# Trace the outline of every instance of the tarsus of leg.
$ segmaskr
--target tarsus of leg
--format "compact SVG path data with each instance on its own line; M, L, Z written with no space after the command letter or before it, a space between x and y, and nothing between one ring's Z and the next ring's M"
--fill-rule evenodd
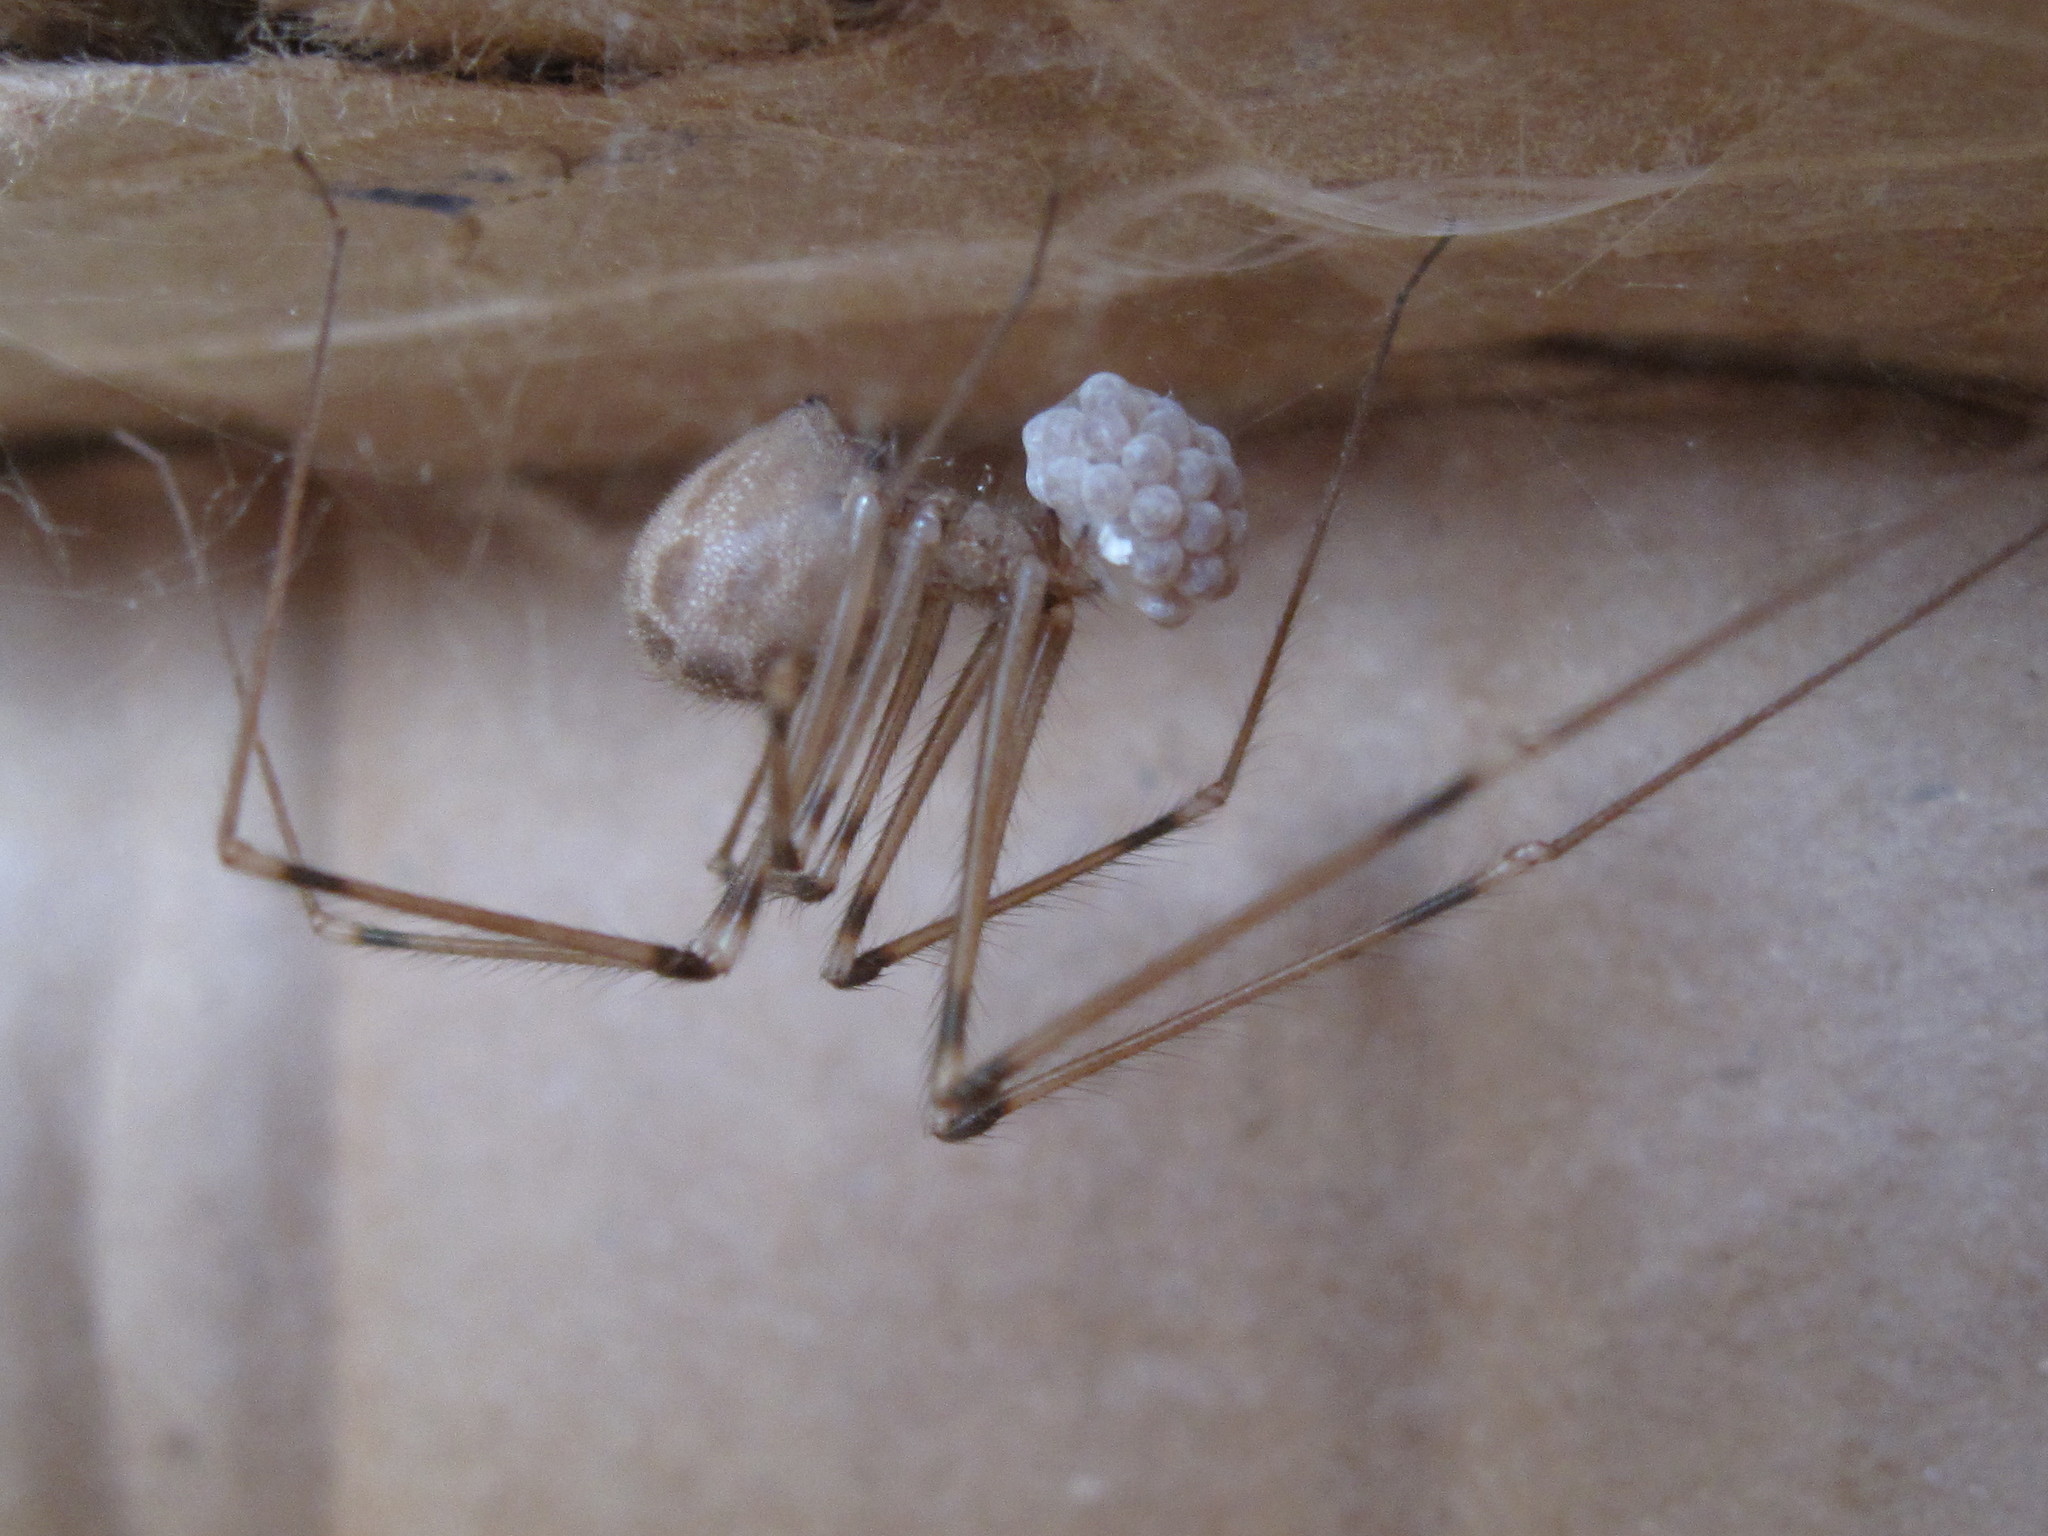
M1355 936L1047 1069L1021 1076L1037 1061L1123 1005L1099 1006L1105 997L1124 995L1121 985L1069 1011L975 1070L972 1082L992 1085L984 1101L960 1116L962 1134L978 1134L997 1118L1207 1023L1222 1015L1294 985L1468 901L1533 868L1558 859L1810 695L1956 599L2048 534L2047 519L2011 540L1888 625L1557 836L1511 849L1483 874L1448 887ZM1203 956L1242 931L1234 917L1177 948L1175 955ZM1294 894L1296 881L1281 888Z

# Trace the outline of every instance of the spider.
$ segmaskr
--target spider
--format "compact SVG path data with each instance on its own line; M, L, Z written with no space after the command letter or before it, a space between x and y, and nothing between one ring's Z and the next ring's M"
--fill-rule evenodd
M1025 427L1027 492L962 493L924 478L948 427L1036 291L1057 217L1051 202L1017 292L912 449L900 455L849 438L822 400L804 401L749 432L691 473L654 512L633 551L626 582L631 627L656 669L684 688L758 709L766 743L712 860L723 890L702 930L685 945L647 942L436 897L329 871L306 860L260 727L263 697L300 541L347 230L310 160L297 155L330 220L330 260L307 405L294 448L259 636L246 672L237 667L240 720L218 828L218 854L229 868L297 888L316 933L352 945L644 972L693 983L731 970L767 900L819 903L834 895L866 834L867 858L847 892L823 974L838 987L862 986L899 961L944 943L946 957L926 1088L933 1133L950 1142L979 1136L1015 1110L1383 943L1569 852L1955 598L2048 532L2038 523L1896 619L1563 831L1510 849L1486 868L1296 961L1090 1048L1082 1037L1198 962L1450 812L1483 788L1544 757L1929 524L1924 519L1895 526L1756 603L1549 726L1482 757L1233 914L977 1062L967 1049L977 964L988 922L1222 811L1236 787L1306 597L1404 310L1452 239L1432 243L1389 304L1304 550L1218 773L1161 815L1033 878L999 889L996 866L1029 754L1083 601L1120 602L1169 627L1232 589L1243 532L1242 485L1227 441L1169 399L1110 374L1096 374ZM954 910L901 936L863 947L875 904L943 766L978 720L973 784ZM934 689L935 666L956 610L979 616L979 637L951 682ZM252 772L280 830L282 854L256 848L240 830ZM338 917L322 898L341 899L442 925L429 931ZM921 702L939 696L921 740L905 750ZM195 566L200 545L172 490ZM876 819L890 776L908 761L901 782Z

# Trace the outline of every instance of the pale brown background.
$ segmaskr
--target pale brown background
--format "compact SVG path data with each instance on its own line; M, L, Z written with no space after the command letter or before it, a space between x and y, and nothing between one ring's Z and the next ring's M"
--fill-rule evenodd
M837 34L738 36L680 8L643 48L556 13L328 12L373 58L162 68L20 63L0 77L13 175L0 206L0 416L17 463L0 629L6 1049L0 1136L0 1528L25 1531L2035 1531L2047 1506L2048 1350L2043 583L2038 554L1554 870L961 1149L925 1140L915 1104L929 972L842 997L813 980L825 924L774 920L736 978L702 990L322 950L284 895L217 872L207 843L232 701L153 478L78 434L126 423L176 444L187 495L229 512L295 422L322 270L322 223L283 150L306 144L341 191L353 238L323 468L344 499L310 563L273 722L313 844L350 871L654 937L686 934L711 894L700 863L756 740L752 722L674 702L635 671L613 601L631 522L692 453L813 390L866 427L915 425L1016 274L1048 179L1071 210L1047 294L968 424L979 438L1110 362L1243 430L1261 528L1243 595L1171 636L1091 614L1010 849L1019 871L1149 815L1208 770L1255 660L1379 302L1433 230L1472 228L1431 282L1243 801L1134 871L1004 928L983 1001L992 1031L1020 1025L1280 875L1507 731L1539 724L1875 524L1946 506L1937 533L1218 967L1220 976L1335 934L1570 820L1886 618L2043 505L2028 424L2042 376L2040 186L2048 39L2028 6L1265 7L940 5ZM891 912L915 922L945 899L955 834L935 827ZM529 71L523 82L400 70L388 26L433 54ZM238 599L262 545L254 519L214 548ZM1513 350L1564 333L1682 366Z

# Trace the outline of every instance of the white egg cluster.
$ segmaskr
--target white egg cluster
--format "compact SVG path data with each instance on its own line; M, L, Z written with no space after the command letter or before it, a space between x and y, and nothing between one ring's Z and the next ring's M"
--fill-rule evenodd
M1196 604L1228 595L1237 582L1235 556L1245 532L1241 476L1223 433L1195 421L1174 401L1104 371L1089 378L1064 401L1032 418L1022 430L1027 459L1026 483L1031 494L1057 514L1069 545L1082 548L1092 571L1109 591L1163 626L1186 620Z

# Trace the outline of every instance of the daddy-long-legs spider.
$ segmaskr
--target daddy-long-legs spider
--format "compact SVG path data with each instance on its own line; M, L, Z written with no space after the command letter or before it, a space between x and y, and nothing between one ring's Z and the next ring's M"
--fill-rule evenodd
M1083 1048L1095 1026L1521 769L1552 754L1937 522L1932 514L1884 529L1788 581L1539 729L1495 741L1428 791L1223 921L977 1061L968 1054L968 1016L989 919L1059 890L1221 810L1236 786L1363 438L1372 397L1410 297L1450 241L1438 239L1391 302L1291 581L1215 778L1125 833L1015 884L997 877L1012 809L1083 598L1111 594L1169 628L1236 585L1243 485L1226 440L1163 396L1099 373L1025 427L1028 493L948 490L923 478L953 414L997 356L1005 334L1032 298L1055 222L1049 206L1027 276L935 419L900 459L848 438L821 401L793 407L712 458L669 496L639 539L626 582L635 632L671 681L761 709L767 742L713 860L724 888L707 926L687 944L645 942L331 871L304 854L261 728L261 707L296 565L346 236L331 196L302 156L332 225L331 259L306 415L292 460L261 628L247 669L235 668L243 708L217 840L228 866L298 888L315 931L354 944L437 954L641 971L675 981L710 981L730 970L768 898L818 901L834 893L870 820L880 824L867 865L852 886L825 975L841 986L866 984L895 962L943 942L947 957L928 1087L937 1135L964 1141L1026 1104L1355 957L1574 849L1955 600L2048 533L2048 521L2025 528L1923 598L1563 829L1506 850L1473 874L1264 975ZM971 738L975 759L958 892L949 916L863 949L871 911L950 753ZM990 615L919 739L912 731L956 608ZM261 792L284 847L267 853L242 834L244 800ZM423 930L336 915L329 898L435 923ZM206 580L200 541L167 473L199 579Z
M123 1499L179 1498L189 1524L232 1530L230 1488L274 1531L272 1461L221 1453L280 1435L275 1296L337 1319L306 1353L331 1371L331 1510L351 1529L1709 1530L1715 1527L2021 1529L2039 1507L2039 834L2039 561L1966 598L1558 865L1033 1114L961 1150L913 1134L927 970L840 995L815 980L824 916L777 906L736 978L697 988L333 950L307 942L278 891L204 869L230 696L192 629L73 602L38 643L10 595L5 683L31 710L5 755L36 770L9 806L69 838L24 897L8 986L30 976L8 1082L56 1084L43 1114L1 1116L29 1174L10 1188L80 1283L20 1286L8 1391L109 1373L107 1414L30 1394L24 1426L112 1424ZM1845 381L1613 355L1572 375L1418 392L1373 429L1264 740L1228 813L1101 888L999 930L982 991L986 1025L1041 1018L1439 782L1476 748L1559 715L1870 529L1945 503L1951 518L1844 597L1798 613L1596 743L1461 809L1469 825L1283 917L1276 950L1417 897L1577 817L1856 637L1934 587L2032 483L1995 473L1980 417ZM541 248L633 297L725 249L621 247L609 216L527 220L532 201L483 209L485 324L342 362L422 387L366 421L388 456L310 554L267 718L317 852L344 870L632 935L687 937L711 892L700 866L757 750L757 722L685 712L632 669L615 602L627 542L551 487L504 492L492 540L448 540L457 496L407 492L387 425L453 383L490 436L466 467L555 466L563 359L637 375L600 339L531 326ZM1614 310L1575 329L1775 338L2024 381L2029 137L1983 87L2027 49L1891 39L1962 86L1941 114L1863 47L1873 7L1773 8L1618 32L1611 6L1542 32L1600 81L1465 31L1473 10L1353 7L1363 90L1333 102L1312 34L1255 17L1314 122L1275 136L1269 94L1175 69L1256 136L1228 144L1314 191L1459 169L1599 170L1719 163L1723 174L1648 227L1665 260L1590 237L1539 277L1586 273ZM175 70L124 96L95 81L101 161L47 160L41 177L126 198L55 251L72 282L9 281L14 338L109 372L168 319L206 343L309 330L319 271L312 207L246 183L283 135L275 70L210 120ZM825 228L836 181L874 210L876 243L908 250L906 181L942 206L1020 162L985 158L970 74L917 61L942 91L884 91L913 112L968 102L909 154L895 132L858 138L901 177L895 192L836 152L874 121L758 84L666 133L673 97L519 94L544 127L347 70L322 152L338 167L378 123L463 133L440 166L564 136L662 149L659 167L588 152L574 186L715 230L718 184ZM1334 445L1275 433L1238 444L1262 516L1242 593L1169 637L1091 617L1052 709L1009 859L1025 875L1169 804L1227 736ZM953 804L936 845L914 849L904 923L943 911L957 857ZM344 313L400 331L444 294L353 288ZM1480 282L1461 252L1430 303L1526 306L1529 284ZM1733 31L1786 20L1839 29L1841 48L1726 48ZM1753 87L1767 132L1632 95L1676 80L1713 111ZM1488 52L1511 82L1569 82L1533 111L1451 67ZM439 214L355 205L357 282L368 242ZM293 411L247 405L266 379L205 415L289 437ZM56 346L34 311L107 317L106 346ZM418 159L371 152L357 184L469 192L401 174ZM28 466L58 528L114 526ZM696 454L697 444L623 430L589 451ZM750 413L852 389L811 369ZM562 163L483 160L523 197ZM324 1214L331 1239L315 1267L278 1260ZM132 181L145 143L181 169L168 189ZM1397 14L1440 30L1431 47L1386 47ZM686 336L675 308L633 308L628 324ZM162 532L161 491L132 460L125 476ZM75 1372L43 1343L52 1322L78 1329ZM1420 116L1384 111L1388 74L1409 80ZM1394 287L1379 266L1348 301L1363 315ZM1672 63L1686 37L1720 53L1713 71ZM279 231L276 245L219 211L239 201ZM1052 52L1093 101L1101 69ZM1129 27L1126 5L1056 8ZM360 416L322 448L343 469ZM1280 388L1212 420L1256 419Z

